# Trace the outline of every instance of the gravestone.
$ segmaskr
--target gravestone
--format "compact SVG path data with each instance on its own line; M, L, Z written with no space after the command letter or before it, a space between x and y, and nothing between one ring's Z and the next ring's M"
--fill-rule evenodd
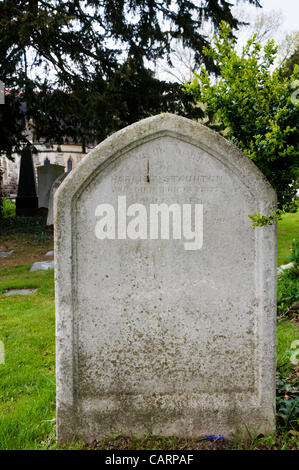
M5 258L11 255L14 251L15 250L10 250L8 251L0 251L0 258Z
M69 173L69 171L63 173L56 179L52 185L50 192L48 207L47 221L47 225L53 225L54 223L53 205L54 195L58 188L65 178Z
M8 290L5 292L4 293L5 296L18 295L29 295L34 293L37 292L38 289L36 288L32 288L28 289L14 289Z
M34 216L38 207L38 200L36 192L36 185L34 169L31 148L29 144L28 144L22 149L21 154L19 177L18 188L16 203L16 216Z
M31 266L30 271L30 272L35 271L45 270L54 269L54 261L42 261L40 262L36 262Z
M57 368L57 432L59 442L68 441L75 435L87 441L118 431L139 436L151 429L154 434L196 437L207 434L230 436L245 424L260 433L274 428L275 387L276 269L276 227L253 227L247 214L266 213L276 205L276 193L261 173L249 159L224 138L198 123L170 114L162 114L134 124L114 134L90 152L59 188L54 198L55 226L56 334Z
M51 188L54 182L60 175L64 173L64 167L60 165L52 164L46 164L37 168L38 182L38 207L48 208Z

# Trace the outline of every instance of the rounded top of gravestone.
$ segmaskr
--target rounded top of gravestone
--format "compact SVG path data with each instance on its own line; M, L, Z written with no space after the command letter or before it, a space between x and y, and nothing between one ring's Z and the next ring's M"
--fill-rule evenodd
M65 201L70 200L78 191L82 191L99 172L116 159L120 158L132 149L152 140L165 136L169 136L205 150L212 158L216 158L238 177L256 200L267 201L267 206L270 210L276 203L276 192L262 173L249 158L234 145L218 133L195 121L176 115L168 113L163 113L142 120L126 127L108 137L91 151L87 155L63 182L55 194L55 199L57 206L57 211L65 209Z
M53 170L56 171L64 172L65 167L62 165L47 163L43 164L45 165L41 165L37 167L37 172L40 173L47 173L53 171Z

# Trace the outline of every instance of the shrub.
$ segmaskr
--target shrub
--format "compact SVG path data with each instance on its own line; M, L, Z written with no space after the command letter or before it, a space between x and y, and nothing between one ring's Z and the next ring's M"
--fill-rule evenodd
M299 387L297 379L295 375L285 378L281 377L278 373L277 377L276 394L277 394L276 401L276 407L277 417L280 423L284 426L293 428L298 429L299 417Z
M16 204L11 199L3 197L2 199L1 197L2 205L2 217L15 217L16 213Z
M280 209L285 210L294 205L298 178L298 127L299 105L297 101L293 99L293 85L299 77L299 67L295 65L294 72L290 75L283 65L273 70L273 65L278 50L273 41L269 41L263 48L257 41L255 35L247 43L239 53L236 48L236 43L229 26L222 21L219 32L216 36L212 47L203 49L203 53L215 62L220 74L220 78L216 80L209 73L205 67L201 67L201 72L195 75L194 82L185 85L185 90L193 95L196 104L203 107L208 120L206 124L217 128L246 154L251 158L268 179L277 192Z

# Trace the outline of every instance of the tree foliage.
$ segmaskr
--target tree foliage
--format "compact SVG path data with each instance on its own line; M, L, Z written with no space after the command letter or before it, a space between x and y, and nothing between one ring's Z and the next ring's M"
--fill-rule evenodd
M56 89L33 94L30 105L31 117L35 125L35 140L44 139L48 142L54 141L61 144L68 136L71 140L80 142L84 148L88 144L95 144L101 141L108 135L123 127L139 120L161 112L169 112L178 113L191 118L199 118L202 114L201 110L194 108L192 98L184 93L178 84L172 84L157 80L151 71L147 69L135 59L131 58L119 67L107 82L100 76L94 77L91 81L77 79L70 93L66 93L62 90Z
M204 66L191 85L186 85L187 91L193 95L196 103L203 103L207 114L212 121L218 123L224 135L231 140L245 153L251 158L264 174L277 192L280 208L285 209L290 205L295 194L298 181L298 116L299 111L298 100L292 99L293 90L292 85L298 77L298 66L290 76L285 67L281 66L272 71L272 67L277 51L273 41L270 41L262 48L254 37L248 41L240 54L235 49L234 38L230 37L230 26L222 22L219 34L215 36L215 42L213 47L203 49L204 53L213 60L219 68L221 78L218 82L213 79Z
M177 87L157 81L145 67L145 61L153 62L160 57L166 57L170 60L172 41L179 39L183 41L183 45L194 50L197 60L203 60L209 70L216 70L213 61L202 53L204 47L208 45L208 41L200 31L203 23L208 20L217 28L221 20L225 20L233 28L238 28L238 22L231 13L231 4L225 0L69 0L3 0L0 4L0 78L13 96L21 96L24 107L23 116L27 122L34 123L38 137L44 136L47 140L61 138L67 135L83 144L88 138L98 141L113 131L147 115L165 110L174 110L180 113L193 113L189 98L185 97ZM0 107L0 125L6 136L5 146L0 139L0 151L12 152L14 145L20 141L20 136L13 127L8 126L6 120L7 112L14 116L15 104L8 110L12 100L8 100L6 108ZM258 6L258 0L242 0ZM143 78L146 85L140 84Z

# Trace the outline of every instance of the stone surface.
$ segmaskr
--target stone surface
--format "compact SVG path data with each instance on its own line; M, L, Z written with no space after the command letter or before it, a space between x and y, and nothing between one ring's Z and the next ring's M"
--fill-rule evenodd
M64 168L62 165L58 165L46 164L37 168L38 182L38 207L48 208L51 188L54 182L60 175L64 173Z
M54 223L53 210L53 201L54 195L56 191L69 173L69 171L63 173L56 179L52 185L49 198L48 210L47 221L47 225L53 225Z
M34 293L37 292L38 289L37 288L34 288L30 289L15 289L9 290L3 294L6 296L17 295L29 295Z
M30 269L30 273L32 271L46 270L50 269L54 269L54 261L43 261L41 262L35 262Z
M54 250L51 250L49 251L44 255L47 256L54 256Z
M231 435L244 424L259 432L274 428L276 324L276 226L253 227L247 215L256 212L265 214L277 204L274 190L251 161L224 138L198 123L171 114L162 114L141 121L114 134L94 149L60 186L54 197L55 237L56 339L57 365L57 432L59 441L69 440L75 435L89 442L101 435L121 430L125 434L141 435L151 429L154 434L197 437L204 434ZM199 242L198 249L187 249L185 239L131 239L123 228L122 212L116 229L117 239L99 239L99 205L105 203L113 206L118 215L119 196L126 196L127 207L134 203L142 203L149 212L151 204L187 204L203 209L203 243ZM132 209L126 219L132 221Z
M15 250L11 250L9 251L0 251L0 258L4 258L10 256L14 251Z

